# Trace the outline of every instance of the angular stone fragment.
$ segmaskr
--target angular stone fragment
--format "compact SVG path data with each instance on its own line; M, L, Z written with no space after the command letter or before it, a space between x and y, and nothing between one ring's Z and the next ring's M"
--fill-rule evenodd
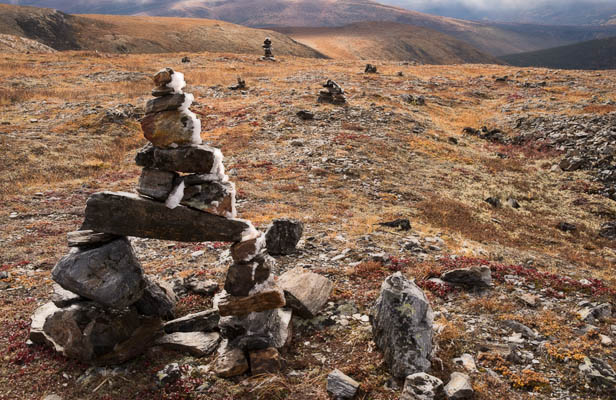
M151 91L153 97L165 97L173 94L174 93L174 89L167 87L157 87Z
M249 353L251 373L253 376L257 375L280 372L284 366L283 360L276 348L271 347L266 349L253 351Z
M584 357L584 363L579 366L580 371L593 386L603 386L613 390L616 386L616 373L608 363L596 357Z
M356 395L359 388L360 384L337 369L336 369L330 373L327 378L327 391L335 400L342 400L353 399Z
M105 233L96 232L91 230L82 230L78 231L70 232L67 234L68 246L71 247L79 247L92 246L107 243L116 239L118 239L118 236Z
M87 300L79 295L63 288L54 282L53 286L54 292L51 297L52 302L58 307L62 308L67 307L78 302Z
M432 350L433 320L433 312L427 298L420 288L398 272L385 279L381 287L381 293L373 308L371 317L373 337L378 348L383 352L385 360L395 378L402 379L414 373L426 371L431 365L428 359Z
M230 252L233 259L235 263L246 263L250 261L259 255L264 251L265 247L265 237L262 233L258 238L236 243L231 246Z
M52 279L65 289L97 302L107 307L121 309L138 301L141 297L146 284L142 268L135 255L129 241L125 238L121 238L96 248L74 248L58 262L52 271Z
M255 287L262 284L270 279L270 273L272 266L272 262L271 257L265 255L260 255L248 263L235 263L229 267L226 277L224 289L232 296L248 296Z
M155 74L152 78L157 87L163 87L172 82L172 76L174 73L173 69L167 67L161 70Z
M155 343L155 345L168 349L182 352L186 352L197 357L202 357L211 354L216 348L220 339L220 335L217 333L191 332L177 332L165 335L159 338Z
M37 309L32 319L30 338L35 343L50 345L67 357L77 359L84 362L96 365L106 365L122 363L139 355L149 347L162 332L162 324L158 318L140 316L134 308L126 308L122 310L104 309L92 302L79 302L67 308L57 308L53 303L49 303Z
M441 275L441 279L446 282L456 285L471 287L485 288L490 287L492 283L491 272L490 268L487 266L475 266L468 268L463 268L447 271Z
M267 251L272 255L287 255L294 252L303 232L303 224L299 221L286 218L273 220L265 233L266 239Z
M153 114L147 114L141 121L141 125L145 138L151 142L154 146L161 147L167 147L173 144L178 145L201 144L200 133L201 126L199 120L195 118L193 114L187 111L179 111L165 111ZM195 133L196 131L199 135L198 139Z
M607 318L611 317L612 313L611 303L604 303L594 306L590 305L585 307L578 311L578 315L581 320L585 322L591 323L596 320L601 321Z
M146 114L149 114L166 111L171 111L179 109L182 106L186 99L186 94L171 94L173 95L164 96L149 100L146 104Z
M333 288L333 283L325 277L308 271L300 267L298 267L284 273L277 281L278 286L284 290L287 306L291 308L296 314L304 318L314 318L319 310L326 304Z
M474 392L471 384L469 376L465 374L457 372L453 372L450 377L449 383L445 386L444 390L446 395L448 399L456 400L459 399L468 399L472 397Z
M164 331L167 333L182 332L195 332L199 331L204 332L210 332L217 329L220 318L218 311L213 309L187 315L186 316L167 322L164 327Z
M218 377L226 378L241 375L248 371L249 367L248 361L242 350L237 348L233 348L223 353L217 360L214 367L214 371Z
M88 199L85 212L84 228L120 235L188 242L218 241L227 242L236 242L241 241L243 232L249 230L250 226L245 222L238 220L233 220L179 206L174 209L169 209L162 203L142 198L133 194L121 192L100 192L94 194Z
M197 185L186 186L181 204L187 206L209 213L226 217L233 218L236 216L235 205L235 188L233 184L229 182L213 181Z
M232 296L226 293L222 294L216 299L218 308L221 316L242 315L246 315L253 312L259 312L277 308L284 307L285 303L285 299L283 291L278 288L271 288L250 296L240 297Z
M155 147L150 143L139 150L135 159L137 165L142 167L170 171L201 174L210 174L215 173L216 160L223 157L219 150L206 145L193 145L166 149Z
M223 321L225 325L234 324L234 339L228 339L232 347L238 347L245 351L259 350L271 347L280 349L289 345L292 337L292 311L285 309L278 308L261 312L255 312L243 317L236 317L236 321ZM229 331L221 326L221 331L223 335Z
M159 317L166 320L173 319L175 315L175 307L178 299L174 292L172 287L168 283L146 275L146 286L142 296L135 304L136 307L140 314L150 316Z
M183 285L185 289L193 293L205 296L211 296L218 291L218 282L211 280L202 280L197 277L191 277L184 280Z
M439 400L443 398L444 394L443 390L444 386L443 382L438 378L422 372L410 375L406 377L402 394L399 400Z
M138 182L137 191L142 195L147 196L160 201L165 201L173 189L178 179L178 174L174 172L145 168L144 168Z

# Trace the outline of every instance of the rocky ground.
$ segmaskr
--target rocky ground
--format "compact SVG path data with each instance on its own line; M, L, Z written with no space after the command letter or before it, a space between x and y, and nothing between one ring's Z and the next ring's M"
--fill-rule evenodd
M369 317L384 278L399 270L425 290L435 312L435 353L429 373L448 383L451 372L468 373L477 399L613 399L616 325L610 309L616 299L616 204L613 200L616 78L608 72L569 72L484 65L420 66L376 62L379 74L364 74L362 63L284 58L275 63L258 62L254 56L191 54L192 63L179 62L184 55L113 56L91 53L63 53L50 55L6 55L0 62L0 145L4 158L0 184L1 201L0 270L1 322L0 399L38 399L53 393L65 399L226 399L327 399L326 376L336 368L361 384L360 399L398 399L403 383L393 379L372 339ZM50 270L66 251L66 233L80 227L87 196L101 190L134 190L140 171L132 159L144 142L138 125L151 85L148 76L166 65L183 72L196 101L192 109L203 121L203 140L223 150L228 174L238 187L238 212L261 228L277 217L294 217L304 222L304 235L295 254L277 258L276 275L299 265L332 279L335 288L326 308L313 320L294 318L292 342L283 354L287 367L280 373L224 379L213 376L207 367L215 357L199 358L155 349L117 368L90 368L54 354L50 349L26 346L30 314L51 295ZM222 281L230 261L227 243L180 243L133 238L132 242L147 273L169 281L187 278ZM494 284L489 289L467 290L434 280L447 270L472 266L489 266ZM329 77L345 88L348 106L316 104L317 92ZM179 315L211 308L212 297L188 291L180 297ZM160 387L155 374L174 361L184 373L175 383ZM408 218L407 230L378 224ZM238 76L245 78L247 90L228 90ZM315 116L307 120L296 116L303 109Z

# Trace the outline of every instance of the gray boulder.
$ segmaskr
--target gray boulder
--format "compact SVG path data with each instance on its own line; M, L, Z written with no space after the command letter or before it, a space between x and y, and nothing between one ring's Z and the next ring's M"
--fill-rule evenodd
M298 267L286 272L280 276L277 282L279 286L284 292L287 305L298 315L304 318L314 318L319 310L326 304L333 289L333 284L330 280L323 276L306 270L300 267Z
M490 268L487 266L472 266L474 267L456 269L444 272L441 276L442 280L451 284L468 287L483 288L490 287L492 283L491 272Z
M124 308L136 302L141 298L146 284L142 268L135 255L129 241L125 238L120 238L96 248L74 248L58 262L52 271L52 279L65 289L105 306L120 309Z
M432 340L433 312L427 298L421 289L398 272L385 279L381 287L380 295L372 309L371 321L374 341L382 352L394 378L403 379L416 372L424 372L429 369L431 364L428 359L432 350Z
M406 377L402 394L399 400L439 400L444 398L444 383L438 378L422 372L410 375Z
M299 221L286 218L281 219L276 219L271 223L266 232L266 245L268 253L272 255L287 255L294 252L303 232L303 224Z
M353 399L357 394L360 384L337 369L336 369L328 374L327 381L327 392L336 400L342 400Z
M158 317L166 320L173 319L175 315L175 307L178 299L174 292L172 287L168 283L146 275L146 286L142 296L135 304L138 311L143 315Z
M48 303L36 310L32 318L30 334L30 339L35 343L52 346L66 357L72 358L95 365L107 365L123 363L139 355L149 347L162 333L162 324L160 319L139 315L134 307L121 310L105 309L92 302L80 302L66 308L58 308L52 303Z

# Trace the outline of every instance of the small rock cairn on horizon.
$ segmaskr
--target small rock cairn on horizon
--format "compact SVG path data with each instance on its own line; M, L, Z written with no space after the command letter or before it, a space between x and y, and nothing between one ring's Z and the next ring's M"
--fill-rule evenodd
M272 49L273 49L271 45L272 43L271 39L268 37L264 40L264 44L262 46L264 50L264 56L260 58L262 59L260 60L267 61L275 61L275 57L273 56Z

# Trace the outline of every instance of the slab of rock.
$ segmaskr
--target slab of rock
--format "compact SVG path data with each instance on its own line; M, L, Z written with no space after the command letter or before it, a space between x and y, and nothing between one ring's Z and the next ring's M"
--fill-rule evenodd
M214 371L218 377L229 378L235 376L241 375L249 370L249 366L248 361L243 351L237 347L226 351L218 357L214 366Z
M173 319L175 316L175 307L178 299L169 283L150 276L146 276L146 285L142 297L134 304L140 314L150 316L159 317L166 320Z
M261 255L247 263L235 263L228 268L224 288L226 292L233 296L247 296L259 285L269 282L270 278L270 274L273 263L270 256L265 255Z
M217 173L215 169L218 160L222 160L222 155L219 150L206 145L194 145L164 149L149 144L139 150L135 159L137 165L143 167L147 168L188 173L205 174Z
M183 280L183 286L184 289L193 293L205 296L211 296L218 291L218 282L211 280L202 280L197 277L191 277Z
M457 372L453 372L450 377L449 383L445 386L444 390L447 397L447 399L457 400L458 399L467 399L472 398L474 392L472 388L471 382L469 376L465 374Z
M451 284L468 287L485 288L490 287L492 283L491 272L490 268L487 266L472 266L474 267L456 269L448 271L442 274L440 278L444 281Z
M289 310L278 308L271 310L252 313L240 319L239 323L236 327L236 338L230 342L233 347L238 347L245 351L259 350L271 347L281 349L289 345L292 337L292 312Z
M68 247L79 247L94 246L110 242L118 238L118 236L110 234L92 231L93 230L82 230L78 231L70 232L67 235Z
M473 373L478 372L473 356L467 353L464 353L458 358L453 359L453 362L459 365L461 365L469 372Z
M195 331L209 332L214 331L218 327L220 316L217 310L213 309L187 315L183 317L167 322L164 326L165 333L184 332L197 332Z
M144 168L138 182L137 191L142 195L147 196L160 201L165 201L175 186L178 179L178 174L174 172L147 168Z
M147 101L145 110L146 114L151 114L160 112L165 111L171 111L179 109L183 104L185 102L186 98L185 94L174 94L166 96L160 97Z
M303 232L303 224L299 221L286 218L274 220L268 228L265 235L266 237L266 244L268 253L272 255L286 255L291 254L294 252Z
M233 259L235 263L248 263L263 252L266 244L264 235L260 234L257 238L241 242L236 243L231 246L230 252Z
M183 197L181 201L182 205L188 206L205 212L230 218L236 217L235 204L235 188L233 184L229 182L212 181L197 185L186 186Z
M612 316L612 311L611 304L607 303L603 303L595 306L587 306L578 311L578 314L581 320L585 322L592 322L596 320L601 321Z
M287 306L291 308L299 316L310 319L315 317L318 311L326 304L333 289L333 283L325 277L306 270L300 267L296 267L280 276L277 282L278 286L284 291Z
M579 366L579 370L586 378L589 382L595 386L603 386L612 389L616 388L616 373L607 362L595 357L584 357L584 363Z
M201 127L200 122L191 112L174 110L175 111L165 111L152 114L147 114L141 121L141 125L145 138L151 142L154 146L161 147L168 147L174 144L178 145L201 144L201 139L195 137L195 131L200 133Z
M284 366L283 360L276 348L271 347L266 349L253 351L249 353L251 372L252 376L258 375L276 373L281 371Z
M399 400L439 400L443 398L444 394L444 383L438 378L422 372L410 375L406 377L402 394Z
M423 291L399 272L398 272L385 279L381 287L380 295L373 307L371 317L373 337L378 348L383 352L385 360L395 378L402 379L411 374L428 370L431 364L428 359L432 350L433 320L433 312L428 300Z
M226 242L237 242L242 240L243 232L251 230L249 224L243 221L229 219L179 206L173 209L169 209L162 203L142 198L133 194L121 192L101 192L91 195L86 205L84 228L120 235L188 242L219 241Z
M141 265L137 259L130 243L126 238L120 238L96 248L74 248L58 262L52 271L52 279L65 289L108 307L122 309L138 301L142 296L146 283Z
M225 292L221 293L218 297L215 298L215 303L219 310L221 316L230 316L235 315L237 316L246 315L253 312L260 312L272 309L284 307L286 303L283 291L278 288L271 288L249 296L240 297L232 296Z
M220 334L213 332L208 333L202 332L174 332L176 333L167 334L159 338L155 343L155 345L168 349L182 352L186 352L197 357L202 357L211 354L216 348L220 340Z
M77 359L83 362L98 365L107 365L123 363L139 355L151 345L162 332L162 324L159 318L140 316L134 308L126 308L122 310L105 309L92 302L79 302L67 308L58 308L52 303L48 303L36 310L32 318L30 338L33 342L52 346L66 357Z
M329 373L327 379L327 392L336 400L340 400L353 399L357 394L360 384L337 369Z
M52 302L59 308L67 307L73 304L83 301L87 300L79 295L63 288L54 282L53 287L54 292L51 297Z

